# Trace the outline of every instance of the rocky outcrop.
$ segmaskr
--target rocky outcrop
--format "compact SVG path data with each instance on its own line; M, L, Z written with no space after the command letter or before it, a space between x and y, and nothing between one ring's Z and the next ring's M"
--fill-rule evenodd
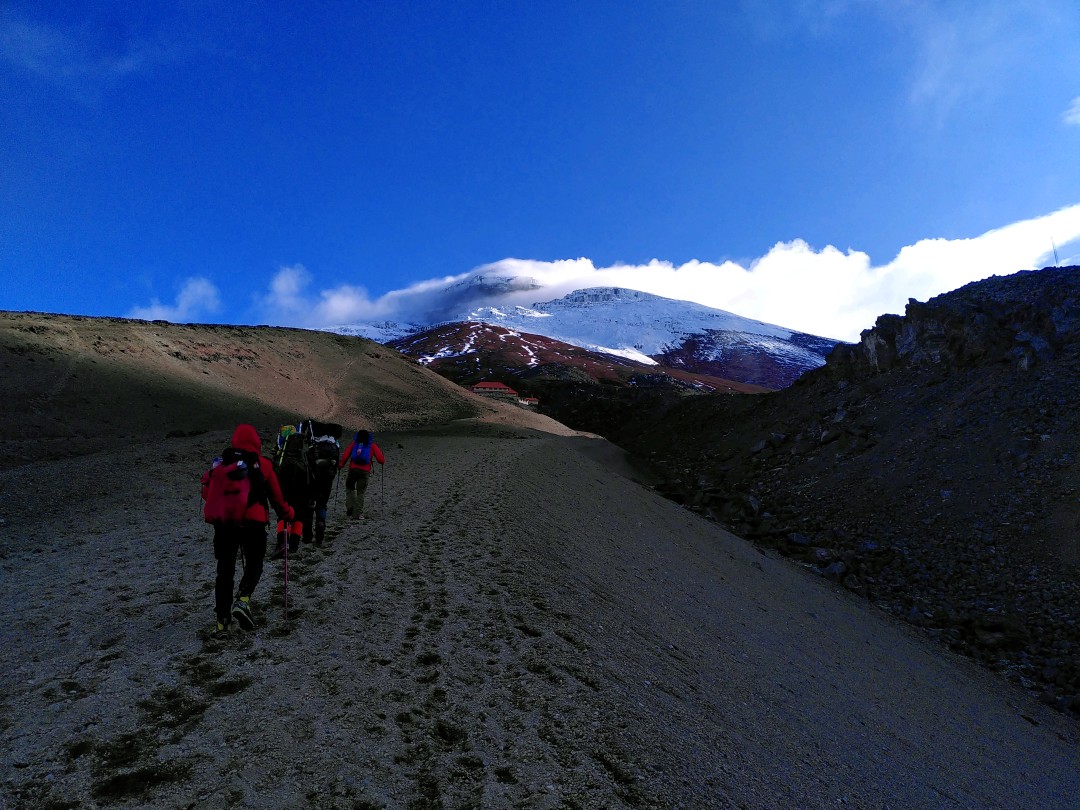
M826 361L832 375L855 380L870 372L885 372L897 366L937 366L953 369L1006 362L1023 371L1053 358L1056 352L1076 341L1080 326L1080 281L1075 267L1052 268L972 283L956 291L922 303L910 298L904 316L881 315L872 329L862 332L858 344L838 344Z

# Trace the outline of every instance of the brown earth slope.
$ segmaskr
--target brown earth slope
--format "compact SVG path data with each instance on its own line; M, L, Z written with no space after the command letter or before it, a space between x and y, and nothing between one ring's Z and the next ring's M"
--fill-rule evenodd
M463 424L381 436L389 463L371 488L368 521L346 523L338 500L326 549L303 546L289 561L287 623L282 563L267 563L255 596L256 630L211 636L213 565L209 532L199 515L196 476L227 434L178 438L6 471L0 570L3 578L0 719L0 805L8 807L317 808L817 808L1075 807L1080 800L1080 741L1074 723L963 660L943 655L887 617L782 560L769 558L713 524L598 464L577 440L509 427Z
M240 419L271 427L306 417L342 423L349 429L401 428L470 417L488 417L506 408L487 402L404 359L398 352L365 339L297 329L195 325L17 312L0 312L0 376L3 380L5 422L13 427L0 440L0 467L42 458L72 455L139 438L227 429Z
M941 650L839 587L755 548L634 481L615 449L515 408L434 424L430 414L455 414L463 396L426 379L430 372L388 369L388 379L423 382L387 400L408 431L379 430L388 464L370 488L370 520L346 523L337 495L326 548L304 547L290 559L286 623L284 568L268 561L255 596L256 630L213 636L211 532L201 519L197 476L226 440L237 411L262 400L242 381L299 375L268 362L261 373L235 377L242 400L196 400L222 403L225 428L182 437L171 429L182 408L158 423L156 403L121 377L106 402L78 400L69 382L95 393L94 362L70 359L60 350L0 379L5 401L38 390L37 417L70 443L72 428L108 427L91 435L99 450L0 469L0 673L0 807L508 808L1071 807L1080 804L1080 739L1075 725L1016 688ZM259 356L307 351L307 333L255 329ZM117 442L111 412L127 414L144 432ZM360 413L377 427L383 415L358 385Z

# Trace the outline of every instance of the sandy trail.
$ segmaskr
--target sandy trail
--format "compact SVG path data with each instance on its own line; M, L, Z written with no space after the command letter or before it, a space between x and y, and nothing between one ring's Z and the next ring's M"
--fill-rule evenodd
M0 706L0 808L81 806L389 808L1080 807L1080 749L1076 725L962 659L944 656L916 635L785 561L773 559L613 471L591 441L463 422L445 429L379 435L389 463L369 488L369 520L345 523L342 494L333 505L328 547L305 547L290 560L290 623L284 624L282 564L268 562L255 597L257 631L211 637L213 564L209 533L199 514L196 478L225 436L189 438L2 473L3 697Z

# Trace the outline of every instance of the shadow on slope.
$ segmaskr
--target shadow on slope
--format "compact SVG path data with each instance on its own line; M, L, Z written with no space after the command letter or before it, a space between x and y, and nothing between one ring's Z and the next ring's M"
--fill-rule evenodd
M150 436L183 435L230 428L241 420L266 428L307 416L358 427L399 429L477 415L482 407L472 395L402 357L395 351L364 339L297 329L176 324L119 319L8 312L0 314L0 390L9 424L20 426L3 440L3 466L13 466L43 457L63 457L93 451L115 441Z

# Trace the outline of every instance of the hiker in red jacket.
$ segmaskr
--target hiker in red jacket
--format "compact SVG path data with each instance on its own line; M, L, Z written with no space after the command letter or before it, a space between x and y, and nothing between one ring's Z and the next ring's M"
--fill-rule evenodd
M374 440L373 434L365 430L356 432L353 441L344 452L338 465L339 470L348 462L349 467L345 483L346 489L346 515L355 519L362 519L364 515L365 494L373 468L373 461L377 461L382 465L386 464L383 453Z
M261 576L267 541L266 531L269 518L269 500L280 518L292 522L294 511L284 498L271 461L261 455L261 440L255 428L248 424L239 424L234 432L229 446L222 454L222 462L203 475L202 497L207 500L212 476L233 459L242 458L253 468L251 498L239 509L243 517L236 523L215 521L214 551L217 562L215 597L218 631L225 631L233 617L245 631L255 628L250 606L250 598ZM235 565L238 550L242 553L243 571L235 601L231 601L235 574Z

